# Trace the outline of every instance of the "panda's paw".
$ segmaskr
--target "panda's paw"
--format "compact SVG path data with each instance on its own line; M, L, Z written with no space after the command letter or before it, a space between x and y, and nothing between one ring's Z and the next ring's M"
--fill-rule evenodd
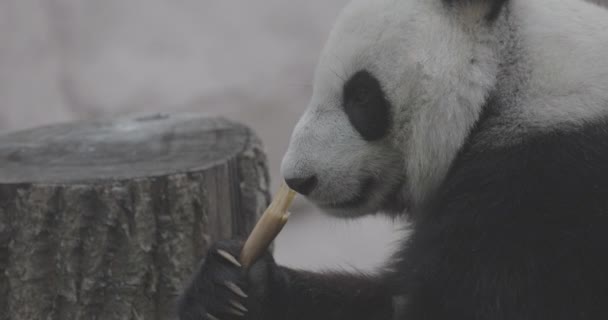
M263 305L267 300L272 274L277 268L270 253L263 257L248 270L244 269L238 260L242 246L242 242L232 241L220 241L211 247L191 282L182 295L179 305L179 315L181 320L241 320L258 319L263 312Z

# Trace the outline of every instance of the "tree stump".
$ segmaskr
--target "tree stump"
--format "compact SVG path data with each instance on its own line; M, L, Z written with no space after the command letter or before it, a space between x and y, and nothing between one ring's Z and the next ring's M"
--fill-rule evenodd
M250 129L223 119L212 119L189 115L158 115L148 117L58 125L10 134L0 138L0 320L139 319L173 319L175 299L210 243L221 238L245 237L269 202L266 160L259 141Z

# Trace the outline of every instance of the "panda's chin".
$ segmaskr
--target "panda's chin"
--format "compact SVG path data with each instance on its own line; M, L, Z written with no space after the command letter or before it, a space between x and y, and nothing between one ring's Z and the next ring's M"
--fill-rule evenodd
M369 205L364 201L355 201L351 202L349 201L348 203L335 205L316 205L320 210L327 215L342 218L355 218L365 216L373 213L376 211L373 207Z

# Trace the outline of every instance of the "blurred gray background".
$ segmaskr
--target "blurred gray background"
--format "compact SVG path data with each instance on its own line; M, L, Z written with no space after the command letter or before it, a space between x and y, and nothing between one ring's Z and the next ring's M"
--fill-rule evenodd
M225 0L0 0L0 133L69 120L108 117L145 112L194 111L226 116L249 125L262 137L268 153L274 188L279 180L279 165L293 127L309 100L314 66L334 20L346 0L317 0L295 1L273 0L237 1ZM376 217L347 222L324 217L300 198L293 209L294 217L277 241L276 256L279 263L307 269L350 268L369 270L381 265L388 251L381 249L394 242L397 227L392 223Z
M68 120L105 117L144 112L197 111L215 115L223 115L246 124L256 130L266 145L274 188L279 180L279 165L293 126L306 106L310 95L313 69L333 21L347 0L315 0L295 1L273 0L0 0L0 133ZM372 270L382 263L396 239L401 232L402 223L375 218L346 222L324 217L300 198L294 209L294 217L278 240L276 255L280 263L308 269L349 268ZM607 4L608 0L593 0Z

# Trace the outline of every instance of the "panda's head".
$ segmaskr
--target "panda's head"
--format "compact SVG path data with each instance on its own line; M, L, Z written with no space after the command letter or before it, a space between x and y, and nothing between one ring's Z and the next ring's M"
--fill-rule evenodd
M381 211L400 212L421 201L441 180L478 116L487 93L494 82L497 64L492 47L490 14L497 9L492 1L472 0L358 0L347 6L331 34L316 71L313 96L307 110L295 128L288 151L282 163L282 174L290 186L328 213L340 216L358 216Z

